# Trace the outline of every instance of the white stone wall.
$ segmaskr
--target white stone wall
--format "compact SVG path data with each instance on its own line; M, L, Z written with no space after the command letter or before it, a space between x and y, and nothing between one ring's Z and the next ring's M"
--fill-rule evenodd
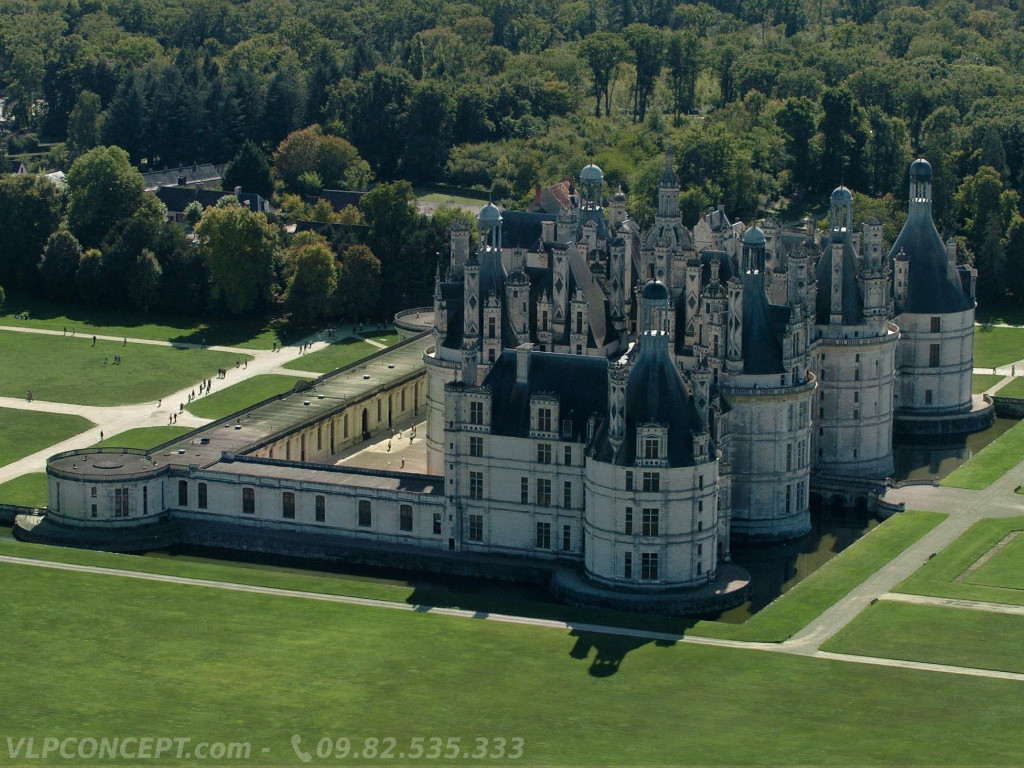
M589 577L598 583L635 589L657 590L699 586L715 579L720 529L718 506L718 460L689 467L651 469L622 467L589 460L586 467L586 510L584 514L585 568ZM642 571L642 553L658 553L658 579L645 581ZM644 508L658 509L658 535L644 537ZM643 492L643 471L658 472L660 492ZM627 490L627 472L633 472L633 490ZM631 554L630 574L625 572L626 552ZM627 532L627 507L631 512L631 532Z
M48 502L51 513L66 523L78 526L128 526L151 522L165 510L166 478L161 476L127 480L69 480L49 475L48 480ZM127 514L117 515L116 509L118 490L127 498Z
M886 335L873 338L853 338L839 339L821 338L815 343L812 365L818 376L818 388L814 398L813 462L816 469L828 474L882 479L893 472L892 430L895 360L898 336L895 326L889 325Z
M723 394L733 409L729 414L731 437L726 446L726 459L731 467L731 531L740 535L775 538L799 536L810 529L809 496L811 425L811 407L815 384L811 382L796 387L752 389L723 387Z
M914 415L934 414L938 416L968 412L971 407L971 379L973 363L974 309L963 312L939 315L902 314L894 321L900 327L901 336L897 351L897 416L901 411ZM931 366L931 347L939 344L939 366ZM939 333L931 330L933 317L938 319L940 328Z

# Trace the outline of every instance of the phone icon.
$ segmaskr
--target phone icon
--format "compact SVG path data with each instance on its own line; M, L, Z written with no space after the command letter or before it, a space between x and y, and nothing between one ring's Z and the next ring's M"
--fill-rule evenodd
M295 754L302 763L307 763L311 761L312 757L310 753L301 749L301 735L295 733L291 738L291 745Z

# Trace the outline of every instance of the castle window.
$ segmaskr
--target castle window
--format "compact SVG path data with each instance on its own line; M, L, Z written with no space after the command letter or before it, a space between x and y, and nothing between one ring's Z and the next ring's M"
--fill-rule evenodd
M801 480L797 485L797 503L801 505L806 504L805 495L805 483Z
M933 333L941 333L941 318L936 316L930 318L930 331Z
M496 358L496 352L494 348L488 348L488 363L494 363Z
M654 581L659 579L659 553L641 553L641 580L650 581Z
M859 409L853 409L853 419L858 421L859 417Z
M704 487L704 476L702 475L698 475L698 487L701 491Z
M441 528L442 522L442 518L441 513L434 512L432 518L432 531L433 535L441 535L442 531Z
M567 509L572 508L572 483L569 481L565 481L563 485L563 507Z
M242 512L245 514L255 514L255 505L254 488L242 488Z
M699 556L703 555L702 554L702 544L698 543L697 546L697 550L696 554Z
M413 509L411 505L405 504L400 505L399 526L401 531L411 532L413 529Z
M854 380L856 381L860 381L861 376L860 375L860 371L859 367L854 369Z
M483 541L483 516L478 514L471 514L469 517L469 540L479 542Z
M551 432L551 408L539 408L537 412L537 430L543 432Z
M634 477L632 471L626 471L625 476L625 490L630 491L634 490Z
M564 446L564 463L567 467L572 465L572 447L567 445L568 446Z
M548 464L552 463L552 446L548 443L537 443L537 464Z
M548 325L549 319L547 310L543 310L541 316L541 331L548 331Z
M660 458L660 439L656 437L644 437L644 459L656 459Z
M295 519L295 495L291 492L284 492L282 496L282 517L286 519Z
M129 489L126 487L115 489L115 494L114 517L127 517L130 513Z
M479 436L471 436L469 442L469 452L471 457L483 457L483 438Z
M786 512L788 515L791 511L791 490L792 490L790 485L786 485L785 490L785 506Z
M925 404L928 405L932 404L933 399L932 394L932 390L925 390Z
M98 511L97 504L92 504L91 507L91 517L96 518L98 515Z
M571 525L565 524L567 525L563 525L562 548L563 551L571 551Z
M525 477L521 477L521 503L526 504L529 502L529 481L528 477L523 476Z
M940 363L940 344L931 344L929 348L929 367L939 367Z
M625 511L624 530L625 535L633 535L633 510L631 507L627 507Z
M562 425L561 434L563 438L571 438L572 434L573 424L571 419L562 419Z
M545 507L551 506L551 479L538 479L536 482L536 505Z
M792 457L793 453L792 448L792 444L786 444L786 471L790 471L792 468Z
M656 508L644 508L642 512L642 536L659 536L659 510Z
M368 500L358 500L358 517L357 522L360 527L370 527L372 523L371 502Z
M470 403L470 423L474 425L483 425L483 403L478 401L474 401Z
M92 488L91 486L91 497L96 499L97 495L97 487L93 486Z
M208 500L207 495L208 491L206 483L200 482L198 485L198 495L197 506L201 509L206 509Z
M188 483L184 480L180 480L178 484L178 504L181 506L188 506Z
M583 312L576 312L576 334L583 334Z
M536 525L536 544L537 548L547 549L551 549L551 524L548 522L538 522Z
M660 473L656 472L643 472L643 492L660 492Z
M346 413L343 417L343 438L349 438L349 429L348 414Z
M325 522L326 518L325 507L325 495L315 495L315 522Z
M859 392L855 391L853 394L853 402L858 404L859 400Z
M317 451L322 450L322 425L318 425L317 430Z
M493 339L496 335L496 318L492 317L488 317L488 337Z
M469 474L469 493L471 499L483 499L483 472L471 471Z
M632 552L625 552L623 555L623 578L628 579L632 579Z

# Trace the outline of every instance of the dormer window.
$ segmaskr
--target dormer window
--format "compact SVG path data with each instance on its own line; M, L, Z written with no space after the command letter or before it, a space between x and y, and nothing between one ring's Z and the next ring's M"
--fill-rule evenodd
M660 459L660 440L655 437L644 437L644 459Z
M667 427L655 424L648 424L638 427L637 434L636 455L638 464L644 466L664 466L668 455L667 444L668 431Z
M547 432L551 431L551 423L552 421L550 408L539 408L537 412L537 427L538 431Z

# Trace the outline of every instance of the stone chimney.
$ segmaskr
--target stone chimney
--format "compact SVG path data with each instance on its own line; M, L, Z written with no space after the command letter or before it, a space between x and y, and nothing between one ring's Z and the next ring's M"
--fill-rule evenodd
M516 384L526 384L528 380L530 354L534 348L534 343L524 343L516 347Z

